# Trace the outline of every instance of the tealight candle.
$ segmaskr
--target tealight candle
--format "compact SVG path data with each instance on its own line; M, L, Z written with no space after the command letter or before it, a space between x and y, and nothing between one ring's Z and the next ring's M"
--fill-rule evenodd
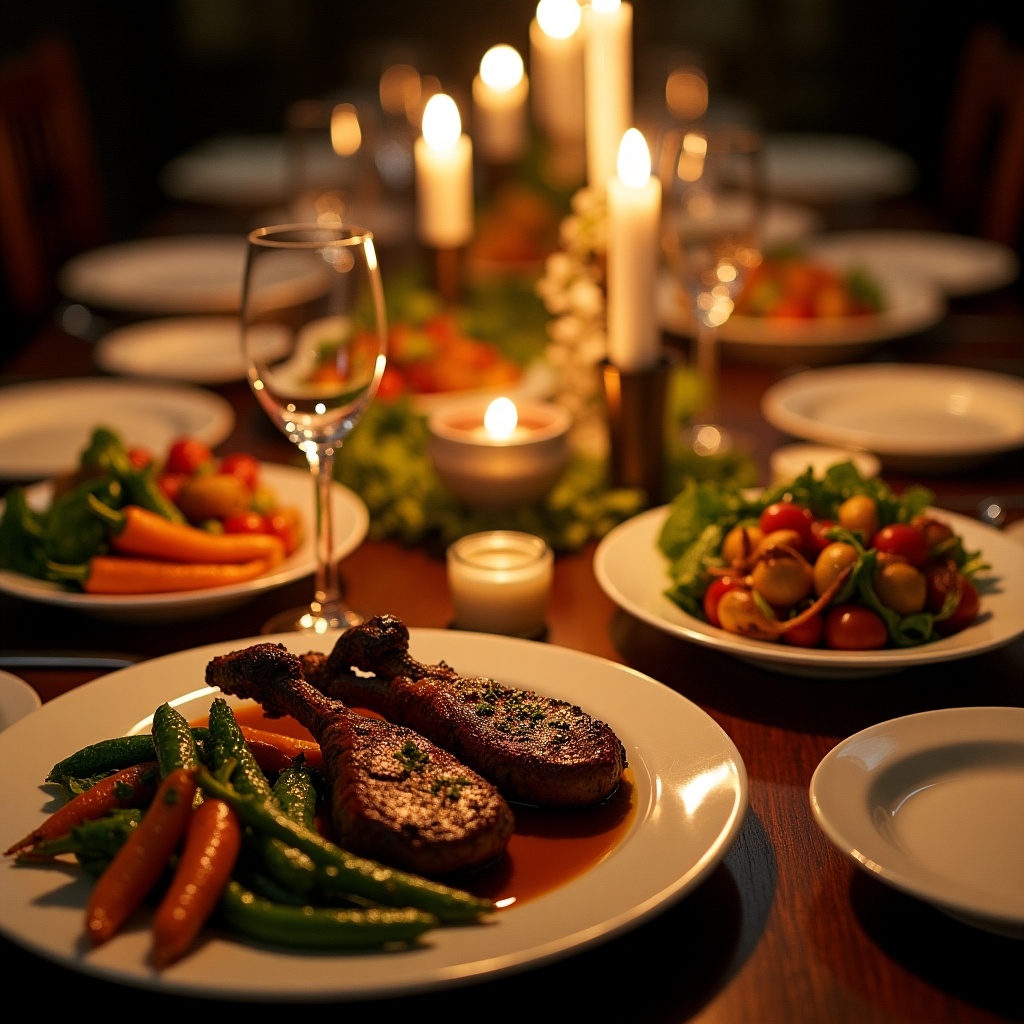
M454 611L454 625L461 629L532 638L543 635L553 575L553 551L542 538L521 532L500 530L472 534L452 543L447 550L447 578Z
M414 157L416 181L418 235L423 244L439 249L457 249L469 243L474 232L473 211L472 147L469 137L462 133L459 111L453 99L444 93L437 93L429 99L424 109L421 136L414 142Z
M541 131L557 142L583 145L584 139L584 74L582 14L578 0L540 0L529 28L531 84L534 118Z
M474 106L474 136L483 159L489 163L502 165L514 163L522 157L527 145L527 120L526 113L529 85L521 56L513 47L503 44L489 48L482 58L479 73L473 80L472 91Z
M661 183L651 173L651 161L646 142L638 129L631 128L623 134L618 159L618 174L608 181L607 205L607 340L609 361L623 371L643 370L657 364L661 354L660 335L655 313L661 203Z
M567 410L551 403L529 402L517 405L505 396L491 400L452 403L439 407L428 418L430 456L438 475L459 499L471 506L499 508L528 503L544 497L564 470L570 455L568 435L572 420Z
M623 135L633 120L632 5L618 0L592 0L586 11L586 23L584 73L585 99L585 125L588 179L590 187L603 192L615 170L618 148Z

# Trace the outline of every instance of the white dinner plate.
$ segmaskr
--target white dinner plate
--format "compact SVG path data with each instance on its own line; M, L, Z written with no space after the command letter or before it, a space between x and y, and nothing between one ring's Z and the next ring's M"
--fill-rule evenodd
M42 702L38 693L30 684L20 677L0 669L0 732L39 708Z
M928 902L970 925L1024 939L1024 709L1017 707L965 707L928 711L878 723L842 741L823 758L811 778L809 793L813 815L829 841L867 873L897 889Z
M881 363L820 368L791 375L768 387L761 398L761 413L770 424L792 436L812 441L867 450L879 456L888 468L925 469L952 469L975 464L979 458L1010 451L1024 445L1024 381L1011 376L963 367Z
M241 348L239 319L231 316L184 316L141 321L112 331L101 339L94 348L94 360L100 368L112 374L184 381L200 384L219 384L246 378L246 367ZM285 351L284 339L274 333L266 332L265 356L270 358Z
M261 479L276 495L280 506L298 508L304 527L304 537L298 548L272 571L251 581L216 588L163 594L117 595L97 595L73 591L56 584L7 570L0 570L0 591L19 598L70 609L101 619L119 622L183 621L215 614L240 606L262 593L310 575L315 571L315 498L314 483L308 470L261 462ZM342 559L361 543L368 531L369 513L363 501L353 492L337 483L333 490L334 558ZM52 485L46 481L26 489L31 507L42 509L48 507L52 497Z
M230 435L236 421L231 405L218 394L186 384L162 384L100 378L69 378L17 384L0 389L0 478L22 480L41 479L75 469L96 425L105 425L119 434L126 446L140 446L155 451L166 450L177 437L192 436L214 448Z
M240 234L163 236L112 244L88 251L72 258L58 271L58 285L65 297L98 308L158 314L232 313L239 309L246 252L246 236ZM293 302L319 294L324 288L322 275L305 273L297 276L290 269L279 278L281 300Z
M811 248L814 253L834 261L864 265L881 274L893 270L929 279L949 297L967 296L997 289L1015 281L1020 271L1020 261L1014 251L1007 246L983 238L929 231L866 230L831 234L817 238Z
M979 591L981 606L977 620L957 634L923 645L899 649L852 651L802 648L736 635L686 613L664 594L670 587L669 563L656 544L669 510L667 505L651 509L615 527L599 542L594 559L595 575L603 591L622 609L668 634L727 653L766 670L798 676L840 679L877 676L914 666L969 657L1005 645L1024 632L1024 548L990 527L942 509L931 510L961 537L967 550L980 550L991 568L973 579Z
M826 204L860 203L903 195L911 191L917 180L917 166L908 155L879 140L863 136L823 133L778 133L768 135L764 142L765 169L770 193L775 196L802 202Z
M483 925L429 931L416 949L353 956L277 951L211 930L209 939L171 968L159 973L148 964L151 940L148 928L134 927L94 950L82 942L83 912L90 886L85 876L14 868L10 857L0 863L4 900L0 902L0 930L12 941L72 969L120 983L185 995L300 1002L376 998L467 984L555 961L637 927L696 888L720 862L742 827L748 800L747 770L733 742L704 711L659 682L617 663L552 645L468 632L411 628L410 655L426 663L446 662L463 675L488 677L574 703L612 727L624 744L634 784L634 818L620 842L602 861L553 892L501 911ZM3 819L4 848L38 825L51 799L38 783L57 760L89 742L124 733L146 731L155 707L170 700L190 719L207 713L214 691L204 687L204 670L212 656L265 641L285 643L294 653L332 649L337 633L311 639L297 633L216 644L163 657L108 675L44 704L39 712L0 735L0 771L18 783L7 786Z

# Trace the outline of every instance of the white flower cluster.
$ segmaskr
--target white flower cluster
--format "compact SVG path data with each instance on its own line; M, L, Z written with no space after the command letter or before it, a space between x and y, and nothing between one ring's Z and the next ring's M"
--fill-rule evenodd
M572 197L570 214L560 224L561 249L548 257L543 275L536 284L536 292L553 318L548 325L547 357L558 377L558 401L570 411L574 419L573 438L575 446L600 456L607 452L608 440L598 365L607 354L605 275L606 236L605 195L584 187Z

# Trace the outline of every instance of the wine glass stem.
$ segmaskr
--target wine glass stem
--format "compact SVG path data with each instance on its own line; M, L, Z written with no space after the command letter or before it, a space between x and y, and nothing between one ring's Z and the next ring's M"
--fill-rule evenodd
M718 397L719 363L717 328L698 320L696 331L696 346L695 357L697 374L703 389L703 399L695 417L698 422L715 422Z
M334 447L326 445L311 446L306 451L307 460L315 481L316 493L316 554L315 601L323 615L329 616L340 611L341 596L338 568L332 556L333 548L332 489L334 473Z

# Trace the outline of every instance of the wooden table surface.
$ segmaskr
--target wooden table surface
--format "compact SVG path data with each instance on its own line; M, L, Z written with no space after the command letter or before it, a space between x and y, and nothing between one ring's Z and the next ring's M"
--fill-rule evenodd
M557 558L547 642L624 663L659 680L698 705L730 735L747 765L750 806L740 834L723 861L697 889L644 925L583 952L491 981L417 995L346 1005L342 1013L402 1015L431 1012L458 1019L564 1018L641 1022L692 1021L708 1024L971 1024L1024 1019L1023 943L971 927L858 871L828 844L812 817L807 791L814 768L836 742L873 723L928 709L975 705L1024 706L1024 640L971 659L852 681L803 678L760 670L723 654L663 634L617 609L599 588L592 570L594 546ZM116 625L0 596L0 652L104 651L139 660L212 642L253 636L272 612L308 600L309 579L260 597L239 610L181 625ZM943 323L919 336L880 346L870 358L984 367L1024 377L1024 306L1012 291L956 301ZM341 565L351 604L366 613L392 612L412 627L447 627L452 614L442 561L426 551L368 540ZM63 1000L110 1011L188 1010L202 1001L121 987L58 966L0 939L7 977L39 1007L57 1007ZM764 388L795 368L727 362L723 366L721 418L754 454L766 482L768 455L785 438L761 419L758 404ZM969 514L986 494L1024 494L1024 473L1020 451L954 476L923 479L885 474L898 489L913 480L934 487L940 504ZM49 326L0 370L0 383L50 376L96 374L89 344ZM292 448L271 428L241 382L213 389L229 398L238 414L234 433L217 451L249 450L268 460L292 461ZM14 668L48 701L98 674L92 670Z

